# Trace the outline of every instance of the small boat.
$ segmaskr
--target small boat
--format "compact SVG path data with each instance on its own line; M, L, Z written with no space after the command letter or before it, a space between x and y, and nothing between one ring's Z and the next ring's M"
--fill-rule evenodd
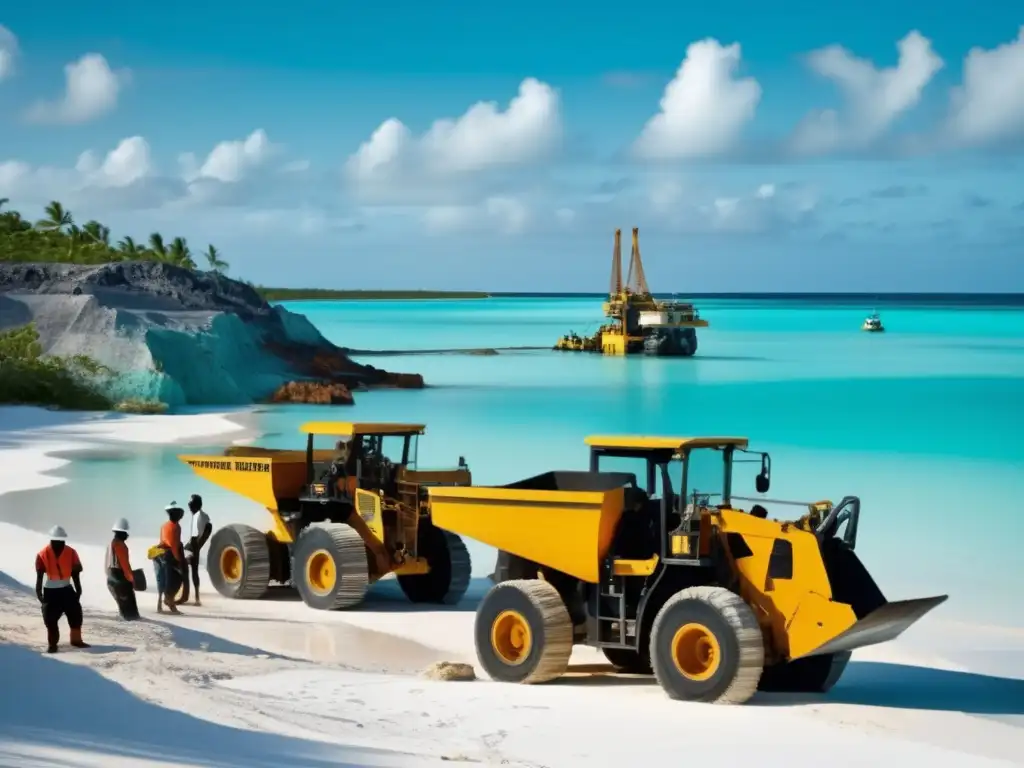
M866 318L862 325L862 330L868 332L884 332L885 329L877 312L875 312Z

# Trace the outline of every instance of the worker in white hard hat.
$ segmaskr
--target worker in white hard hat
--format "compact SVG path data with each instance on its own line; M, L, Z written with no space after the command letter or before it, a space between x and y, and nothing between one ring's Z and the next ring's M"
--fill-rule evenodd
M80 600L82 592L80 577L82 566L78 553L66 544L67 534L59 524L51 529L49 535L50 543L38 553L35 560L36 578L36 595L41 604L42 614L47 631L48 653L57 653L59 640L59 619L66 615L70 630L70 645L80 648L91 647L82 640L83 613Z
M122 517L116 521L112 527L113 538L107 549L105 563L108 590L117 604L119 614L123 620L135 620L140 618L135 593L135 578L132 570L126 541L129 535L129 522Z

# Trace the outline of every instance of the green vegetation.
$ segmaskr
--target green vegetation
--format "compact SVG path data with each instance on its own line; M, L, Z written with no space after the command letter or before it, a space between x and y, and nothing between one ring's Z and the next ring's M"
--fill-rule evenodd
M151 233L145 243L137 242L129 235L113 244L110 229L97 221L91 220L80 226L75 222L72 213L56 200L45 206L43 218L33 223L26 219L16 210L4 210L8 202L7 198L0 198L0 262L54 262L84 264L103 264L111 262L135 260L164 262L192 269L197 268L196 257L184 237L174 237L168 244L160 233ZM230 268L214 245L210 245L200 256L212 272L223 273Z
M269 301L324 300L408 300L431 299L482 299L490 297L489 293L464 291L398 290L342 290L320 289L294 289L257 286L257 290L263 298Z
M0 403L30 405L55 406L68 409L89 410L108 410L113 404L99 391L102 380L111 373L87 356L78 356L66 358L42 355L37 332L33 323L0 333Z

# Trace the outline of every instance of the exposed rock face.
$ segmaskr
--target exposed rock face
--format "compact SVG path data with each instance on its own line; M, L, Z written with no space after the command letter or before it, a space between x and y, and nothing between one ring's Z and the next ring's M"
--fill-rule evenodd
M313 382L342 400L341 392L364 387L421 388L424 382L418 374L394 374L349 360L344 350L327 340L304 316L266 303L252 287L228 278L161 263L123 262L101 265L0 263L0 330L35 322L45 354L86 354L119 373L109 394L115 400L159 400L172 405L231 405L270 401L286 386L295 382Z
M280 387L274 392L270 399L273 403L295 403L318 404L349 405L354 403L354 398L346 386L342 384L311 381L301 381L297 382L291 382Z

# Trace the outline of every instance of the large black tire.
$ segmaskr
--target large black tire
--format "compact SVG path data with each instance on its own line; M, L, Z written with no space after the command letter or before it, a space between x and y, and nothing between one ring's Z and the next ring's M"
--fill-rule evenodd
M619 672L633 674L652 674L652 667L648 650L640 651L624 648L605 647L601 649L606 658Z
M233 524L217 529L210 538L207 559L207 569L210 582L221 595L234 599L259 599L267 593L270 577L270 555L265 533L245 525Z
M411 602L455 605L463 598L470 584L472 565L470 556L464 542L459 536L432 526L421 527L418 549L419 556L427 560L431 570L426 574L414 575L398 575L397 579L402 590Z
M740 596L721 587L693 587L681 591L669 599L657 614L651 630L650 643L653 670L659 683L671 698L708 703L739 704L746 702L756 692L764 665L764 647L762 633L753 612Z
M565 673L573 649L573 629L569 614L556 588L542 579L505 581L492 587L484 597L477 610L475 622L475 642L478 659L486 674L495 681L527 684L537 684L554 680Z
M826 693L831 689L844 673L851 656L850 652L805 657L786 663L769 666L764 669L759 685L759 690L767 692L796 693Z
M363 601L369 585L369 569L365 544L357 532L345 523L314 523L306 527L300 534L292 549L292 581L306 605L317 610L338 610L354 607Z

